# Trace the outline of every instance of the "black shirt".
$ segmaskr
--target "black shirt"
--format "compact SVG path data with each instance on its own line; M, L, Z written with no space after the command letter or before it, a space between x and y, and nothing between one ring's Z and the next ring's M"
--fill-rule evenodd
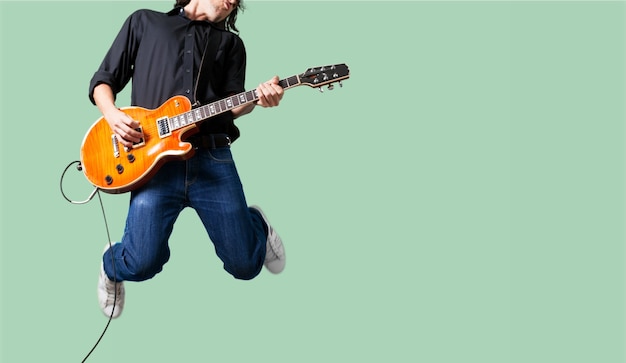
M197 101L202 105L244 91L246 59L245 47L241 39L235 34L224 29L223 24L214 24L204 21L193 21L186 17L182 8L176 8L166 14L150 10L139 10L130 15L126 20L99 68L95 73L90 83L89 96L94 105L93 90L98 84L105 83L111 86L114 94L119 93L132 78L131 105L152 109L156 108L174 95L185 95L193 103ZM234 124L232 112L228 111L201 123L201 133L228 133L233 141L239 136L239 131Z

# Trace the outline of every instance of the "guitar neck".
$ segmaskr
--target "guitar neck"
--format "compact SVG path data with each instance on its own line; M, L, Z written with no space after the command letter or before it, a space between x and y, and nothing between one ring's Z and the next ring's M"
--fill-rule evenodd
M199 122L241 106L257 101L259 98L255 88L254 90L247 91L198 107L187 112L171 117L170 120L169 130L173 131L187 126ZM298 75L295 75L279 81L279 85L284 89L293 88L302 84Z

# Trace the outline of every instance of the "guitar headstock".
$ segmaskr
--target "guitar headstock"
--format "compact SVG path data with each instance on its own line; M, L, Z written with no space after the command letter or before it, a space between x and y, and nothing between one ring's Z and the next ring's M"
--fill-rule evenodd
M328 84L328 88L332 90L334 86L334 83L338 82L341 87L342 85L342 80L348 79L350 74L348 66L345 64L335 64L326 66L311 68L299 75L301 84L305 84L311 87L318 88L323 91L322 87Z

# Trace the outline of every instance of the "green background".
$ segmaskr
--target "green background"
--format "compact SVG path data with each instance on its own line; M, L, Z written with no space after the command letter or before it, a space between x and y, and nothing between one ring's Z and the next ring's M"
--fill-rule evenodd
M284 240L288 256L287 269L277 277L264 271L255 281L237 281L224 272L195 213L184 210L171 237L172 259L155 279L140 284L128 282L125 314L113 322L89 362L370 362L485 363L624 362L624 199L625 2L517 2L249 1L238 23L248 50L248 89L276 74L286 77L323 64L348 63L352 77L330 93L303 86L287 91L280 108L258 110L238 121L243 137L232 147L250 204L261 205ZM107 322L97 306L96 287L100 256L107 238L98 200L82 206L68 204L59 193L59 179L66 164L77 159L84 132L100 115L87 99L88 82L126 16L139 7L168 11L175 1L45 2L1 2L1 133L2 137L1 358L3 362L78 362L87 354ZM113 240L122 234L128 195L102 195ZM91 189L81 174L70 168L63 186L72 200L84 199ZM128 91L117 104L128 105Z

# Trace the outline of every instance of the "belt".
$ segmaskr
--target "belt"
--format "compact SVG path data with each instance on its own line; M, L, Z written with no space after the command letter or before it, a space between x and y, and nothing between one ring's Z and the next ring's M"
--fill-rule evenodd
M196 148L209 149L213 149L222 147L226 147L231 145L231 141L230 137L226 134L210 134L208 135L196 135L192 136L187 140Z

